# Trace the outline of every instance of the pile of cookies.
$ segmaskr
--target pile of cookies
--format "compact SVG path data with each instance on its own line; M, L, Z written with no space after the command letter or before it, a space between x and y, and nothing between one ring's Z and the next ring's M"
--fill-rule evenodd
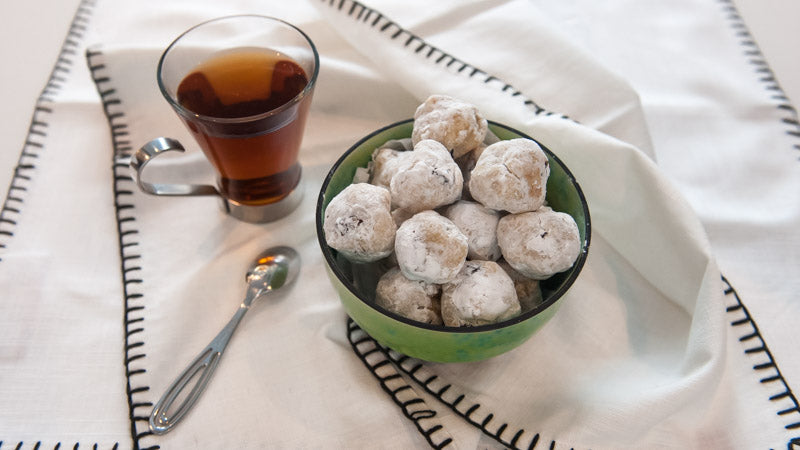
M570 215L555 211L545 205L546 186L550 171L548 157L537 143L528 139L497 140L489 131L487 121L474 105L443 95L433 95L416 109L411 140L389 143L375 150L367 170L357 175L352 183L331 200L325 212L324 231L327 244L355 263L388 262L390 267L378 281L375 298L377 304L399 315L421 322L451 326L475 326L499 322L515 316L541 302L539 281L570 268L580 254L581 244L577 225Z

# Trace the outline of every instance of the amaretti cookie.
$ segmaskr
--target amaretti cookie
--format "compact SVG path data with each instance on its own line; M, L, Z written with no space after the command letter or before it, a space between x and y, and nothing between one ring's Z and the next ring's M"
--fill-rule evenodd
M415 212L432 209L455 202L460 198L463 185L463 176L460 169L443 145L433 140L423 140L416 144L413 151L406 152L409 156L403 158L398 165L396 174L391 178L390 185L392 204L396 207Z
M403 275L399 268L395 267L386 272L380 279L376 289L376 304L401 316L421 322L438 325L442 324L440 305L440 293L441 289L439 285L418 281L410 280Z
M550 170L547 156L537 143L529 139L518 138L499 142L490 145L482 152L470 174L469 192L475 200L490 208L515 213L534 211L544 204L546 192L546 185Z
M395 239L396 226L390 212L391 200L389 191L384 188L363 183L349 185L331 200L325 212L323 228L327 244L340 252L349 259L356 262L371 262L385 257L392 253Z
M500 216L498 212L475 202L462 200L447 207L443 215L452 221L468 238L468 259L496 261L501 255L496 236L497 226Z
M433 139L443 144L452 154L454 158L458 158L482 144L488 130L488 123L475 106L445 95L432 95L415 110L412 140L415 145L419 142L426 139Z
M468 251L468 239L453 222L433 211L423 211L406 220L397 230L394 247L397 260L400 269L408 279L440 284L452 280L459 272L465 263Z
M546 206L537 211L508 215L500 219L497 230L498 243L504 258L515 270L530 278L542 280L571 267L581 251L580 237L577 225L569 214L554 211Z
M468 261L461 270L456 278L442 287L441 310L444 324L448 326L477 326L499 322L518 315L521 310L513 282L504 270L496 263L492 261Z

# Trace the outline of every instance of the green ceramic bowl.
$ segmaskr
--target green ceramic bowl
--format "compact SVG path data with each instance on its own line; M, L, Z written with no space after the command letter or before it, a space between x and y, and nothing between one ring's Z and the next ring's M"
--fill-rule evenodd
M424 360L440 362L461 362L481 360L498 355L516 347L526 340L556 313L564 295L578 276L586 259L590 240L590 221L588 207L580 187L565 165L549 150L542 146L550 161L551 172L547 185L547 202L553 209L570 214L576 220L582 242L582 251L571 269L540 283L544 301L536 307L506 321L495 324L472 327L449 327L425 324L410 320L384 309L374 303L375 287L380 271L373 265L351 263L326 244L323 229L324 212L331 199L350 184L358 167L366 167L374 150L389 140L411 137L413 120L409 119L380 129L363 138L352 147L333 165L322 186L316 209L316 224L319 243L327 265L328 273L346 311L357 324L381 344L401 353ZM520 132L498 123L489 122L490 129L502 140L517 138L533 139Z

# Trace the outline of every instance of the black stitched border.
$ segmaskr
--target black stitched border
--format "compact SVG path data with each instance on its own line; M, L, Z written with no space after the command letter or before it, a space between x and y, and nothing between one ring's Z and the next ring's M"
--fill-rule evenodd
M776 414L784 421L784 428L789 431L794 430L800 431L800 408L796 397L783 376L757 325L735 290L723 275L722 279L725 286L725 296L727 301L726 310L730 318L730 324L744 348L744 353L753 363L752 369L758 374L760 383L766 386L774 387L769 400L775 404L778 410ZM787 443L787 448L791 448L793 444L800 445L800 433Z
M741 334L739 339L745 347L744 353L753 357L763 355L765 360L753 366L753 370L760 374L759 382L763 384L777 384L782 388L768 399L772 402L790 404L785 408L781 408L777 413L785 421L785 430L798 430L799 434L788 441L787 448L800 448L800 412L797 399L780 371L755 322L728 280L723 277L723 281L727 285L726 296L734 299L734 303L727 307L728 314L737 314L737 318L731 321L731 326L735 329L744 329L749 331ZM769 93L769 97L779 111L786 115L780 120L786 127L785 133L797 141L793 146L794 150L800 151L800 124L797 111L779 84L773 72L735 5L734 0L717 0L722 6L722 11L731 26L740 45L744 48L743 55L753 67L759 81ZM767 376L760 375L767 372Z
M12 448L16 450L23 450L27 448L34 450L41 450L43 449L41 441L34 442L30 447L26 447L24 440L17 443L13 447L9 447L9 449ZM63 448L66 449L80 450L82 448L90 448L94 450L99 450L100 448L97 443L93 444L91 447L81 447L79 443L76 442L72 447L66 446ZM61 450L62 446L62 442L58 442L53 446L53 450ZM117 450L119 447L119 443L115 443L112 447L108 447L112 450ZM0 440L0 450L4 449L3 448L4 441Z
M44 150L49 124L49 118L53 111L54 98L62 89L70 73L74 57L78 50L95 4L95 0L82 0L74 15L49 78L36 101L29 128L10 182L6 196L0 208L0 252L4 251L13 235L22 212L25 196L36 172L38 158Z
M361 361L379 382L381 387L392 399L398 406L406 417L413 422L416 427L432 448L439 449L448 447L452 442L452 438L440 423L436 423L437 412L433 409L429 408L423 399L418 396L391 363L385 349L378 345L376 341L368 335L348 317L347 319L348 339L354 351Z
M413 389L397 371L398 368L422 387L428 393L485 434L508 448L534 450L540 441L540 434L527 432L523 429L509 430L506 422L495 427L492 423L495 414L482 412L480 403L465 403L466 395L447 395L452 386L427 369L423 362L382 346L358 326L349 316L347 319L348 339L354 352L380 383L383 388L403 410L404 414L413 421L422 434L434 448L441 448L451 443L449 438L438 445L429 440L432 431L444 431L443 425L439 424L423 429L418 422L420 414L425 414L425 418L432 418L436 416L436 411L430 408L418 410L410 415L405 409L409 403L398 400L395 396L399 392ZM389 381L398 381L399 385L390 388L385 385ZM425 405L424 400L417 398L415 404ZM549 448L554 448L557 441L550 441ZM378 374L379 370L385 370L385 374Z
M138 251L139 241L139 232L136 226L135 207L130 199L134 192L134 182L128 173L128 162L133 152L125 115L121 107L122 103L113 87L111 78L106 74L102 51L98 49L86 49L87 63L101 100L111 133L113 151L112 158L113 190L117 227L124 305L124 361L126 380L126 392L129 410L130 432L134 449L157 449L161 446L142 447L142 438L152 435L148 427L148 413L153 404L148 400L149 386L137 384L137 376L147 372L142 368L134 368L134 361L137 367L141 367L142 360L146 358L145 344L140 335L144 330L144 315L145 303L144 294L139 288L143 281L141 277L140 255Z
M355 0L321 0L321 2L339 11L347 14L350 18L369 25L380 33L388 36L392 40L399 42L414 53L430 61L448 71L481 81L496 88L498 92L511 97L515 97L533 111L535 115L557 116L569 120L568 116L549 111L534 101L522 95L520 91L513 86L475 66L474 66L439 48L434 46L377 11Z
M422 361L404 355L393 350L387 349L388 356L399 368L432 395L469 423L481 430L485 435L512 449L535 449L540 442L540 433L533 433L522 429L510 430L507 423L492 423L495 417L494 413L486 411L481 404L472 402L463 394L456 395L448 394L452 388L452 384L442 380L425 366ZM557 444L556 440L551 440L547 447L553 449Z
M780 121L786 126L785 134L795 138L796 142L793 146L793 150L800 151L800 124L797 111L779 84L773 72L735 5L733 0L716 0L722 4L722 10L734 31L739 43L744 49L743 53L749 63L753 66L759 81L769 93L770 100L774 102L777 109L785 115Z
M553 115L570 120L568 116L548 111L532 100L526 99L520 91L492 75L430 44L378 12L354 0L320 0L357 21L366 23L383 34L389 34L392 40L400 40L403 46L448 70L455 69L457 73L481 80L498 88L501 93L519 98L537 114ZM488 436L509 447L517 448L524 430L516 431L508 441L506 437L510 434L506 422L493 429L488 428L495 416L491 411L477 419L473 416L480 415L481 405L476 402L467 408L460 406L465 397L461 395L450 401L443 399L444 395L450 388L451 384L442 384L436 389L430 386L433 381L441 382L438 377L427 371L422 363L390 350L383 349L387 356L401 369L430 393ZM740 342L747 346L747 341L757 339L760 345L746 347L744 351L746 355L764 354L768 361L753 365L753 371L775 371L770 375L760 379L760 383L776 383L782 385L782 390L769 398L772 402L789 401L791 405L778 411L778 416L786 418L785 430L800 430L800 421L796 417L800 412L796 398L783 377L755 322L728 281L723 277L726 286L725 295L735 297L736 304L728 307L728 313L743 312L745 316L731 321L731 327L735 329L747 324L752 327L752 332L741 337ZM800 125L796 111L782 90L731 0L716 0L724 4L723 8L741 40L740 44L747 48L745 54L761 76L760 80L772 94L770 98L777 102L776 107L789 115L781 120L790 128L786 132L791 136L800 138ZM537 445L540 435L535 433L526 448L532 449ZM787 442L787 449L800 444L800 435ZM557 442L551 441L548 448L554 448ZM795 144L794 148L800 151L800 144Z
M508 429L508 423L503 423L495 427L491 425L495 415L490 412L482 413L480 403L463 404L466 398L463 394L450 398L446 397L452 386L428 369L423 362L381 346L348 317L347 322L350 343L353 349L368 369L382 384L385 391L391 395L394 391L387 389L383 384L386 377L378 376L376 369L385 366L389 361L450 409L487 435L505 446L515 449L535 449L540 440L540 434L536 433L531 436L523 429L512 431ZM754 371L760 373L759 383L777 386L769 400L775 403L778 410L775 414L783 419L785 430L800 430L800 408L796 397L785 380L756 323L736 292L727 279L723 276L724 294L728 302L726 309L727 314L731 315L730 324L733 330L738 332L739 340L745 348L744 353L751 358L757 358L752 367ZM797 448L800 444L800 435L789 439L787 449ZM378 362L368 363L365 358L378 352L382 357ZM553 439L547 448L553 448L557 445ZM527 445L519 445L527 440ZM399 373L391 378L400 377ZM399 406L404 406L395 399Z

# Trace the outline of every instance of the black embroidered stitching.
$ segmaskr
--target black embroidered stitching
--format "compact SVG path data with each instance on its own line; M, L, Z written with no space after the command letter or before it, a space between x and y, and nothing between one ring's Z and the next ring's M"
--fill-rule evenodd
M54 103L54 98L60 91L67 80L63 75L69 75L72 62L72 57L79 46L86 27L78 22L88 23L95 0L83 0L75 13L49 78L36 101L25 142L24 142L8 188L6 196L0 208L0 251L4 250L13 236L17 225L19 217L23 210L24 199L37 168L36 163L40 153L45 150L45 142L49 125L48 116L53 113L53 108L47 104Z
M445 448L452 443L452 439L446 432L441 424L427 425L427 420L435 418L438 414L435 410L428 408L424 400L416 395L411 387L397 371L383 348L348 317L347 319L348 339L352 348L360 360L374 377L378 380L381 387L400 408L404 415L413 422L416 427L432 448L437 449ZM400 393L407 393L412 398L405 400L400 398ZM390 372L384 376L378 372Z
M483 433L510 448L521 449L518 443L526 432L522 429L516 431L511 440L506 442L503 437L508 427L508 423L502 423L494 432L489 429L490 422L494 419L494 414L490 413L478 419L471 417L479 412L480 404L473 404L464 411L457 407L466 397L462 394L449 403L442 395L451 387L450 383L436 390L431 384L439 379L438 375L428 373L422 362L384 347L379 344L358 326L349 316L347 320L348 339L354 351L365 366L381 384L382 389L390 395L395 403L400 406L407 418L411 419L432 447L441 448L451 443L450 437L437 444L429 439L435 431L444 430L443 424L435 424L425 431L418 422L422 418L430 419L436 417L436 411L426 408L411 413L406 409L411 405L418 404L425 405L425 401L419 397L403 402L395 396L398 393L413 389L407 383L393 389L387 386L386 381L399 379L403 384L402 375L396 372L383 376L377 372L381 368L400 369L423 387L426 391L470 423L480 429ZM534 449L540 438L537 432L530 439L526 448ZM368 356L377 354L379 359L372 362L368 361ZM556 441L551 441L551 448L555 445Z
M785 401L776 414L785 420L784 428L788 430L800 429L800 408L796 397L782 375L766 343L762 337L756 323L734 289L725 277L721 278L725 286L724 293L731 303L726 308L727 314L736 314L736 318L730 322L732 327L742 327L749 324L746 334L742 334L739 340L748 347L743 351L748 356L763 355L767 360L753 365L753 371L771 371L758 381L763 384L776 383L779 387L777 392L768 399L772 402ZM449 403L442 395L452 386L448 383L437 390L431 383L439 379L437 375L427 373L424 364L407 356L388 349L384 349L389 358L404 372L422 386L425 390L473 425L482 430L486 435L511 448L521 448L518 443L525 430L519 429L509 442L504 441L502 436L509 425L504 423L494 432L486 428L494 417L494 413L489 413L481 420L472 418L482 405L474 403L465 410L457 408L466 397L462 393ZM800 444L800 436L795 436L786 444L789 449ZM537 432L531 440L527 448L534 449L541 436ZM557 444L553 439L550 444L551 449ZM366 338L361 338L361 342L366 342Z
M19 441L14 448L16 450L22 450L24 447L24 441ZM40 440L33 444L32 450L39 450L42 444ZM57 442L52 449L59 450L61 447L61 442ZM76 442L72 448L75 450L80 450L80 443ZM119 450L119 443L115 443L111 448L111 450ZM95 450L99 448L98 444L95 442L91 448ZM4 441L0 440L0 449L4 448L3 447Z
M800 139L800 123L798 119L798 113L779 84L773 72L738 11L733 0L718 0L722 5L723 13L735 31L735 36L739 38L739 44L745 48L744 53L749 63L755 67L755 72L759 76L758 81L764 85L765 89L771 92L770 98L775 104L776 108L788 115L780 120L787 126L785 132L790 136ZM800 141L792 146L796 150L800 151Z
M147 410L154 405L146 399L150 386L136 385L137 376L146 373L146 369L140 366L134 367L134 363L143 364L146 357L145 344L140 335L144 330L144 317L143 312L146 308L144 294L136 289L145 281L139 276L142 269L139 263L141 255L135 251L138 246L139 231L136 227L135 207L129 198L133 193L133 180L128 174L128 161L132 154L132 147L129 140L125 139L129 134L125 114L119 109L123 103L116 95L116 90L107 86L112 80L104 74L106 67L102 62L104 53L98 49L86 49L86 59L103 106L111 134L113 152L111 168L113 176L113 189L118 238L124 306L124 332L125 346L124 359L126 379L126 393L129 410L130 430L134 450L142 450L142 439L153 434L148 427L148 417L141 414L142 410ZM145 448L156 450L160 445L153 445Z
M511 97L521 96L521 92L510 85L489 74L481 69L473 66L438 48L429 44L423 39L389 19L379 12L354 0L340 0L337 10L343 11L345 2L351 4L346 14L357 21L366 23L383 33L390 29L395 29L389 37L393 40L405 35L404 46L412 49L414 53L423 55L426 59L430 59L435 54L440 54L433 62L438 65L449 59L444 66L448 68L455 64L461 64L456 73L465 73L470 78L482 78L485 83L497 86L500 93L508 94L509 90ZM542 107L530 99L523 99L523 104L532 109L535 115L544 115L548 116L555 115L564 119L572 120L568 116L555 113ZM334 7L333 1L328 0L328 5ZM375 18L369 23L369 18L374 15ZM418 42L416 46L411 45ZM427 52L422 51L427 48Z
M730 323L734 330L741 333L739 340L745 348L744 353L751 358L758 358L758 362L751 367L760 376L759 383L766 385L777 385L776 393L769 397L769 401L779 403L777 414L784 421L784 429L789 430L800 430L800 409L797 398L784 378L756 323L734 289L725 277L721 278L725 286L725 295L728 302L725 312L733 318ZM787 445L787 449L800 443L800 434L790 439Z
M533 434L529 439L525 448L519 443L526 440L522 437L527 433L523 428L515 431L511 439L507 440L508 423L502 423L494 430L489 428L496 415L490 412L483 416L480 403L474 403L464 408L458 407L467 397L462 393L449 402L443 395L451 388L451 383L440 387L435 386L435 381L440 380L438 375L430 373L425 365L417 360L389 349L384 349L389 357L400 370L404 372L416 382L427 392L465 420L482 431L486 436L490 437L505 446L514 449L519 449L523 448L534 449L541 438L539 433ZM550 444L551 448L557 444L554 439Z

